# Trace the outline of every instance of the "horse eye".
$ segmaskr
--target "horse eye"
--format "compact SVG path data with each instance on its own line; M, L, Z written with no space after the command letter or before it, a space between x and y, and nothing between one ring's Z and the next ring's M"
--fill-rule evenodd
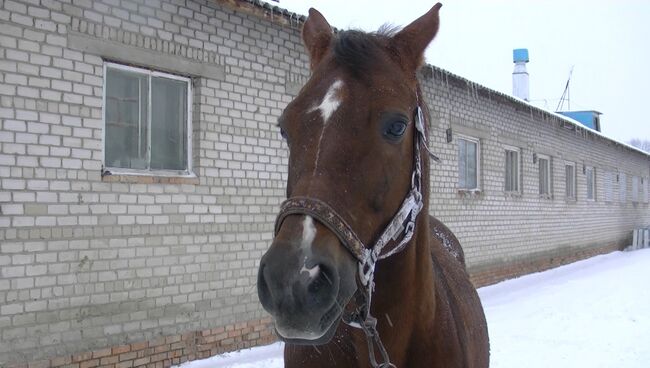
M282 128L280 128L280 137L281 135L282 139L287 140L288 138L286 131Z
M402 121L392 121L386 125L384 132L385 137L391 140L396 140L402 137L405 132L407 127L407 123Z

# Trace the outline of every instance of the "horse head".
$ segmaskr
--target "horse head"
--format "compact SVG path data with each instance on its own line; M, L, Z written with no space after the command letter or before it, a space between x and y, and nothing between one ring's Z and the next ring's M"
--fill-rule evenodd
M303 28L302 37L310 59L311 77L293 101L288 104L279 120L279 126L289 148L287 198L310 198L326 207L325 214L318 217L319 211L287 212L278 223L272 244L260 263L258 278L258 294L263 307L274 317L276 330L280 337L289 342L305 344L323 344L331 339L348 303L359 286L358 258L345 239L326 218L329 211L350 229L361 244L371 248L394 217L411 189L415 162L416 120L420 104L416 72L422 62L424 50L437 33L439 3L427 13L400 31L384 30L369 34L358 31L345 31L335 34L326 20L318 11L311 9Z

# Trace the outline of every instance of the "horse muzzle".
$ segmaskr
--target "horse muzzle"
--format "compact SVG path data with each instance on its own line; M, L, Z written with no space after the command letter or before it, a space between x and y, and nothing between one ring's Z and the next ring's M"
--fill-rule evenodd
M288 343L315 345L327 343L334 335L344 307L356 290L356 262L340 244L337 238L324 227L318 224L313 224L313 233L309 236L305 236L304 222L300 220L305 216L289 216L271 246L260 262L257 287L260 301L265 310L274 317L276 332L280 338Z

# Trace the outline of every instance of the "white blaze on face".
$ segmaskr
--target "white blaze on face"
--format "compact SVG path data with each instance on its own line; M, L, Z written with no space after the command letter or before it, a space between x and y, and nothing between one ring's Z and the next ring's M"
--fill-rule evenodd
M308 269L306 265L308 259L311 255L311 249L316 233L316 229L313 220L312 216L305 216L303 223L303 230L301 242L301 247L305 256L304 263L300 271L301 273L306 272L310 278L314 278L318 274L319 270L319 266L317 265Z
M339 107L342 101L340 97L340 92L343 86L343 82L340 80L335 80L333 84L329 88L319 106L314 106L310 111L311 112L318 110L320 111L323 122L322 128L317 145L317 151L313 175L315 176L319 168L319 162L321 150L321 143L323 139L326 127L329 120L332 115Z
M312 112L317 110L321 110L320 111L324 124L326 124L333 113L337 110L341 103L341 100L339 96L339 92L344 83L340 80L336 80L330 87L321 102L319 106L314 106L310 111Z
M311 253L311 247L316 234L316 229L312 217L307 215L303 221L303 228L301 244L302 249L306 253Z

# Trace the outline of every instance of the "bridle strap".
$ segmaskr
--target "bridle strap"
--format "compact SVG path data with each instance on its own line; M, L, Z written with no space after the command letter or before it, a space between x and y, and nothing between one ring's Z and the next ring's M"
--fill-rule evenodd
M281 226L287 216L296 214L312 216L336 235L341 242L352 254L360 263L364 258L365 246L350 226L333 208L323 201L315 198L297 196L288 199L281 204L280 211L276 219L275 226L275 235L279 232Z

